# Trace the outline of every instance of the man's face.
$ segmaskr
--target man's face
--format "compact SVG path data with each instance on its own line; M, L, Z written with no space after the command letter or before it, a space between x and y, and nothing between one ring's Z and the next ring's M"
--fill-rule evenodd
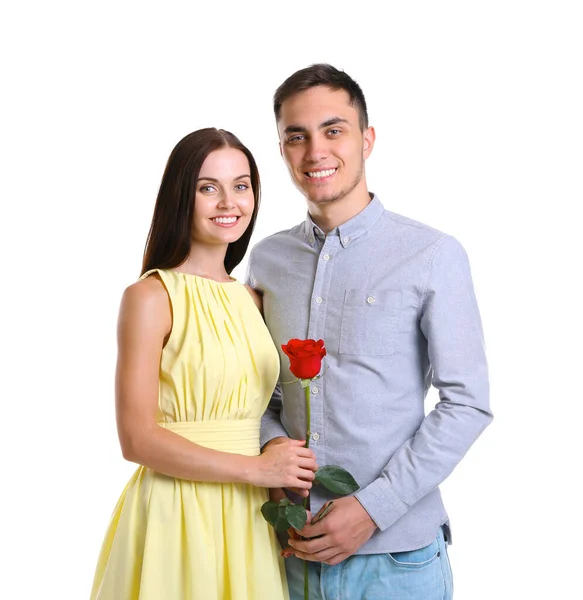
M372 150L374 142L374 130L368 127L364 132L360 129L358 110L349 103L349 95L343 90L333 90L326 86L318 86L293 95L282 103L278 127L281 153L295 184L308 200L316 204L323 204L367 193L364 175L364 162Z

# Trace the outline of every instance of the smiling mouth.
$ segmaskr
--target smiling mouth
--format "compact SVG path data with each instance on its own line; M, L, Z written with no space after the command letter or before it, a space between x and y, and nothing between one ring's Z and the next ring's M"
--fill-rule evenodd
M320 170L314 171L309 171L304 173L308 179L319 180L323 180L328 178L335 174L338 168L331 168L329 169Z
M216 217L210 219L214 224L223 227L230 227L235 225L238 221L240 217L236 216L231 216L227 217Z

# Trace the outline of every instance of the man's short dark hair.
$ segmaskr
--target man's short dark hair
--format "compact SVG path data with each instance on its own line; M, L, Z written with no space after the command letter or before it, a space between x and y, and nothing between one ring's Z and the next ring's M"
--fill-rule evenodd
M279 86L274 95L273 104L276 121L279 121L282 103L293 95L318 86L326 86L334 90L345 90L349 96L350 104L356 108L359 114L359 123L362 131L368 127L368 116L365 98L361 88L349 75L329 64L319 63L297 71L289 77Z

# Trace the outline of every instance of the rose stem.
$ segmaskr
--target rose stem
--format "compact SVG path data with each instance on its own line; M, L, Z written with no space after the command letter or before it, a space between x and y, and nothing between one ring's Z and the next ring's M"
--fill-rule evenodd
M311 427L310 398L310 385L308 385L304 388L305 396L306 418L306 442L305 447L309 449L309 444L311 433L310 429ZM308 571L308 562L304 560L303 570L304 578L304 600L309 600ZM309 495L303 499L303 504L304 508L307 508Z

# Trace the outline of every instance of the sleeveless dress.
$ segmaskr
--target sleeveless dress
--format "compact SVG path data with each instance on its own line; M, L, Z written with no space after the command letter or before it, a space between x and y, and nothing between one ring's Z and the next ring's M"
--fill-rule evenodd
M274 530L261 516L260 507L268 498L268 490L245 484L200 482L167 477L141 465L130 480L116 506L101 550L91 594L91 600L288 600L285 572ZM226 283L169 270L152 270L142 276L158 273L170 297L173 317L172 331L162 353L160 369L158 424L200 445L223 451L247 455L258 455L260 418L267 406L279 372L278 354L262 318L246 288L236 281Z

